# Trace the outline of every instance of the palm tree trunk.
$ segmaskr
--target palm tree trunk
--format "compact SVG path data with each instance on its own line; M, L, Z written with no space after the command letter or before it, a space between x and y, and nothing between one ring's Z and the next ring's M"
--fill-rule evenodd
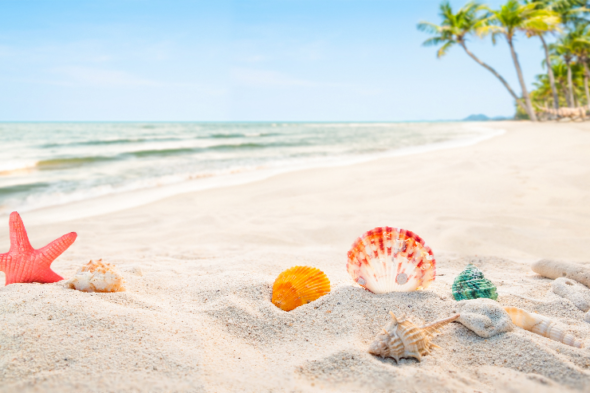
M548 69L547 73L553 97L553 104L555 110L559 109L559 100L554 77L553 70L551 65L549 52L548 47L544 39L543 35L539 35L539 37L542 42L545 53L546 64Z
M530 98L524 79L520 65L518 60L517 55L514 49L513 44L511 37L507 36L507 40L511 51L512 56L520 83L528 114L531 121L536 122L537 120Z
M479 64L485 68L498 78L505 87L509 92L519 106L526 112L527 112L526 106L524 105L522 101L515 93L511 88L504 78L490 66L485 63L478 58L471 52L467 48L464 42L459 42L467 54Z
M574 97L573 93L573 89L572 74L570 61L566 61L567 67L567 72L568 92L567 96L568 100L567 99L569 108L574 106L573 97Z
M584 69L584 85L587 102L586 103L587 107L590 108L590 93L588 85L588 79L590 75L590 74L587 63L587 59L583 59L582 62Z

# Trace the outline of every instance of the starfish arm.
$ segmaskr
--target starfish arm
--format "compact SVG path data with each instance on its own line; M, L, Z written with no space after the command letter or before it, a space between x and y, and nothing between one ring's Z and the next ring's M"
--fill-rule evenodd
M6 272L6 269L11 259L10 255L7 253L5 254L0 254L0 271Z
M10 241L10 252L25 251L32 251L33 249L29 241L27 233L22 220L20 216L17 212L12 212L9 219Z
M74 231L55 240L37 251L40 254L44 257L44 261L49 265L68 248L73 244L77 237L77 235Z
M64 279L64 278L56 273L50 269L46 270L48 271L43 272L43 274L36 278L34 282L45 283L52 283L60 281Z

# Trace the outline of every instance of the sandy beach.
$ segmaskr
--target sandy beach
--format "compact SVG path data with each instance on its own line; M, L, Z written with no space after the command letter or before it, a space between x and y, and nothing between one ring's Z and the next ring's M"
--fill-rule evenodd
M388 311L404 312L417 324L451 316L457 307L451 293L451 283L470 261L498 286L499 302L549 316L567 326L568 332L590 344L590 324L583 320L584 313L551 291L551 281L531 272L530 264L544 257L590 264L590 123L558 123L496 122L484 126L507 130L505 134L471 146L383 159L347 166L302 170L243 185L177 195L144 206L77 220L39 224L49 211L40 210L21 214L33 246L37 248L70 231L78 232L78 239L51 267L67 279L92 258L115 264L126 280L126 293L94 294L67 289L59 284L4 284L4 273L0 273L0 392L320 392L545 392L590 391L590 349L576 349L520 329L484 340L457 322L444 327L433 341L440 347L421 361L381 359L367 353L368 345L389 319ZM435 254L438 274L434 283L425 291L374 295L355 284L346 271L346 254L354 240L368 229L385 225L410 229L424 238ZM290 312L281 311L270 302L273 281L280 272L294 265L316 266L326 273L332 284L332 293ZM7 216L0 223L0 253L9 249ZM74 209L76 205L51 208L51 214Z

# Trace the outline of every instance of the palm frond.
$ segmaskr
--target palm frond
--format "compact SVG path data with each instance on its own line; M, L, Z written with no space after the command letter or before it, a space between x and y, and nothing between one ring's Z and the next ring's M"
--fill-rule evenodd
M428 39L421 44L424 46L435 46L449 42L449 41L441 37L437 36L438 37L432 37Z
M450 42L446 42L437 52L437 58L440 58L447 54L448 50L453 46L454 46L455 42L449 41Z
M489 24L484 26L479 27L476 31L476 34L480 37L484 37L490 35L504 34L506 31L504 27L502 26Z
M433 23L423 21L417 24L417 29L424 32L432 34L435 34L439 33L442 28L442 27Z
M444 56L453 45L465 42L467 35L475 34L485 11L483 7L479 2L471 1L466 4L454 13L449 1L443 1L439 7L439 15L442 21L439 25L429 22L423 21L417 24L417 29L430 34L434 36L425 41L422 45L431 46L441 45L437 52L438 57Z

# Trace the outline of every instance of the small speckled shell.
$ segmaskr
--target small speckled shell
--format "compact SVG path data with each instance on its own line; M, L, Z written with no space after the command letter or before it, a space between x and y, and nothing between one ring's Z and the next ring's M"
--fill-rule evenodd
M316 268L299 266L295 266L283 272L278 276L273 285L272 302L275 305L285 311L290 311L302 305L309 303L330 292L330 282L327 276L320 270Z
M481 298L489 298L496 301L498 296L497 294L495 285L489 280L485 278L483 274L478 268L471 264L469 264L463 272L455 279L452 288L453 298L458 301L463 300L467 300Z
M367 232L355 241L348 255L347 270L355 282L374 293L386 293L394 291L405 292L423 289L429 286L435 278L435 261L432 251L419 236L408 230L388 227L378 227Z
M74 277L64 283L67 288L74 289L85 292L115 292L126 291L123 286L124 280L122 276L115 270L113 265L108 263L103 263L101 259L97 261L91 261L79 269Z

